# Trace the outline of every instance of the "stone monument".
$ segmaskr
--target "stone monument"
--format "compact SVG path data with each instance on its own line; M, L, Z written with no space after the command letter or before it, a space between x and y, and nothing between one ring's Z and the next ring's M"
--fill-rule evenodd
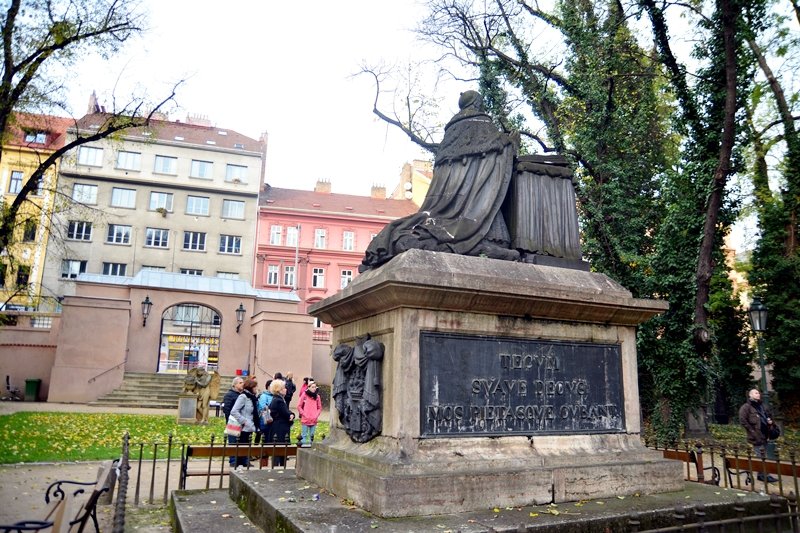
M551 158L514 159L514 139L497 131L482 111L479 95L471 90L460 98L461 111L450 121L437 157L429 195L418 213L388 224L369 246L361 268L364 273L336 295L310 307L309 313L333 325L334 360L337 364L330 434L324 441L298 451L297 474L381 517L413 516L677 490L683 483L681 465L645 448L641 442L636 353L636 326L668 308L665 302L633 298L626 289L602 274L592 273L580 256L574 197L565 159Z
M204 424L208 424L209 408L210 400L217 397L219 393L220 383L220 377L218 373L214 372L208 372L205 368L197 367L188 371L184 381L184 387L180 396L182 398L191 398L193 395L196 399L194 418L196 423ZM188 418L184 412L187 408L183 405L182 410L179 407L179 419L184 421Z

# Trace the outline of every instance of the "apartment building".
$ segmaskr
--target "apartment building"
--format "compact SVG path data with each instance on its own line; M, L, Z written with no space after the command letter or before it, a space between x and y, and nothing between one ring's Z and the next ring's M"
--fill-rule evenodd
M61 245L48 247L43 285L57 295L72 295L74 280L82 273L131 278L142 271L158 271L250 281L252 277L259 188L264 178L266 138L257 140L227 129L212 126L205 121L179 121L157 120L148 128L127 130L119 137L85 144L63 158L59 172L61 193L72 200L67 208L58 213L56 225L62 233ZM96 131L109 116L103 113L90 113L66 131L69 139Z
M50 218L54 210L58 163L57 161L39 181L36 188L21 205L14 226L9 252L0 259L0 309L34 309L43 304L47 307L49 293L42 290L42 279L44 271L46 247L49 239ZM39 165L56 151L64 146L67 128L74 123L71 119L47 115L15 113L2 146L2 159L0 163L0 189L3 204L10 206Z
M332 193L330 181L319 179L313 192L264 186L259 197L258 238L253 286L258 289L296 293L300 299L301 312L305 312L309 306L335 293L348 284L358 273L358 268L369 242L390 221L417 212L418 208L410 199L387 199L385 187L373 186L370 197ZM313 331L313 352L312 365L314 377L326 383L330 383L330 326L315 320Z

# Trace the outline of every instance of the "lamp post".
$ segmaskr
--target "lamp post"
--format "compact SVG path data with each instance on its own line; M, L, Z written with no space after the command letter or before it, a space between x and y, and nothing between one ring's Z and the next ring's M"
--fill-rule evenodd
M765 406L769 406L765 362L763 350L763 334L766 330L768 312L767 308L758 297L755 296L748 311L752 330L756 333L757 339L757 350L761 372L762 401Z
M141 306L143 321L143 327L145 327L147 319L150 313L151 308L153 304L149 298L148 294L145 299L141 302Z
M238 333L243 322L246 310L241 302L240 305L235 311L237 323L236 332Z

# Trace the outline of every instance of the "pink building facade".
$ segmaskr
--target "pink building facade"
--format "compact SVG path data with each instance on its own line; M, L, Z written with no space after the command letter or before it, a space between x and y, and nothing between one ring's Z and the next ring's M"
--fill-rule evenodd
M369 197L331 193L330 182L320 180L313 192L264 186L259 196L259 208L253 288L273 291L292 292L299 296L301 312L305 312L309 306L335 293L348 284L358 273L358 268L369 242L389 221L417 212L418 208L411 200L387 199L384 187L373 187ZM312 336L312 376L323 384L332 381L330 353L330 326L315 321ZM291 370L292 364L288 360L282 369Z

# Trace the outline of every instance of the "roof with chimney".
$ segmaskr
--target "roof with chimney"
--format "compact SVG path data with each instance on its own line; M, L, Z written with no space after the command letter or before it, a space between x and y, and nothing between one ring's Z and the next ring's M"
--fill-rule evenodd
M142 140L168 142L172 144L179 144L213 146L234 150L241 150L253 152L263 152L264 142L244 135L232 130L208 125L206 120L202 120L198 123L152 119L148 127L132 128L125 130L124 135L130 139L140 138ZM82 130L95 131L101 128L110 120L116 118L111 113L89 113L78 120L78 127Z
M354 215L389 217L394 219L418 212L418 207L409 200L385 199L385 188L379 187L373 187L373 196L362 196L325 192L278 188L265 184L259 195L259 208L271 208L283 210L295 210L308 212L335 213ZM382 196L377 195L381 190Z

